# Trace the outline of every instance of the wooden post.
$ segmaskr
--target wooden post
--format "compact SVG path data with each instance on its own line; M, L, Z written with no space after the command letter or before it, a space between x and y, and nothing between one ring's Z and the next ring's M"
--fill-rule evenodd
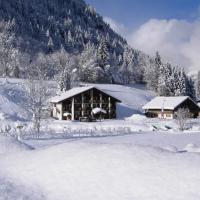
M100 94L100 108L102 108L102 102L103 104L102 99L102 94Z
M74 108L75 110L74 103L74 98L72 98L72 103L71 101L72 105L71 103L71 108L72 120L75 120L75 112Z
M94 102L93 89L91 91L91 107L93 110L94 106Z
M82 106L81 114L83 118L84 116L84 94L82 92L81 97L81 108Z
M92 111L94 107L94 93L92 88L90 95L91 95L91 114L93 119L94 117L94 116L92 112Z
M63 103L61 103L60 106L60 119L63 120Z
M112 98L108 97L109 105L108 104L109 108L109 119L111 119L111 99Z

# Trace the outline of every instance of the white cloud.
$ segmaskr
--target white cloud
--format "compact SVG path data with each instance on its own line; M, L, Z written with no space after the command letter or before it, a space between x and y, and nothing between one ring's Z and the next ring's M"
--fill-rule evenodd
M135 32L128 37L129 42L133 47L141 50L153 56L157 50L159 51L164 60L190 69L191 70L200 70L200 20L198 19L191 22L184 20L175 20L177 19L165 20L151 19L141 26Z
M110 25L112 29L127 39L129 44L134 48L141 50L146 53L153 56L155 55L156 51L159 51L163 60L170 63L184 67L190 71L195 71L200 70L200 10L199 6L199 12L196 16L196 20L191 21L174 19L167 20L151 19L139 27L138 29L131 33L124 25L114 20L109 17L104 17L104 21L106 21Z
M104 17L104 21L109 24L112 29L117 33L124 37L124 35L128 34L127 33L127 31L124 25L116 21L109 17Z

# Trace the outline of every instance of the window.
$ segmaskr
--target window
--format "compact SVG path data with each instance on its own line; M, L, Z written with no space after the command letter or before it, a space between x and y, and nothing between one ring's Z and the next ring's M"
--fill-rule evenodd
M171 118L172 115L170 114L166 114L167 119L168 118Z

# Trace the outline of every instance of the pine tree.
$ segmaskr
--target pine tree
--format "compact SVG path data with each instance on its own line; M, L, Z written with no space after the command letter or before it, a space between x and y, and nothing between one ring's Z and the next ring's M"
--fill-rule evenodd
M20 76L20 70L18 66L19 65L15 65L12 69L12 76L16 78L19 78Z
M199 70L197 77L196 91L197 100L200 100L200 72Z
M158 91L158 82L160 74L159 75L160 71L160 68L162 64L161 57L158 52L156 52L155 61L155 66L153 71L154 75L154 81L153 79L154 85L154 90L157 91Z
M131 82L131 71L132 65L131 67L132 62L131 64L132 60L132 54L131 56L129 47L126 47L124 51L123 56L122 64L120 68L121 77L123 84L130 84Z
M176 71L177 80L174 81L176 81L175 84L174 92L175 96L182 96L186 95L186 76L184 71L182 68L181 70L177 68Z
M109 65L110 59L109 51L108 50L107 41L105 39L101 39L100 45L99 46L97 54L98 53L97 57L98 55L98 61L99 65L103 70L107 64L108 65Z
M158 51L156 53L155 59L155 63L158 67L159 66L162 64L161 57Z
M72 78L73 74L72 72L75 67L74 64L74 57L68 54L62 46L61 49L61 50L54 55L55 63L57 66L59 70L60 74L58 77L57 81L58 83L58 92L64 92L70 89L71 89L72 85Z
M161 65L162 65L161 58L158 52L156 52L156 55L154 59L150 59L149 62L148 66L145 70L144 73L144 80L146 83L148 88L154 90L156 92L158 92L158 88L159 82L158 84L159 78L159 76L163 76L162 75L160 71Z
M170 87L171 73L172 75L171 70L171 66L168 64L164 65L163 63L160 67L159 75L158 84L158 94L161 96L170 96Z
M169 76L167 81L167 85L169 93L169 96L174 96L175 94L174 95L175 85L176 80L177 82L176 77L176 75L175 68L174 68L169 64L167 64L169 71L168 69L169 73Z
M54 47L53 42L51 35L50 37L49 35L48 39L47 50L48 48L48 53L52 53L53 51L53 45Z
M10 31L12 28L11 22L5 22L1 25L6 29L2 29L4 30L0 32L0 75L5 76L5 77L9 76L11 71L13 60L13 52L15 52L15 50L13 46L14 36L14 34L10 33Z
M186 95L192 98L192 99L196 101L196 95L195 86L194 82L191 77L186 77Z

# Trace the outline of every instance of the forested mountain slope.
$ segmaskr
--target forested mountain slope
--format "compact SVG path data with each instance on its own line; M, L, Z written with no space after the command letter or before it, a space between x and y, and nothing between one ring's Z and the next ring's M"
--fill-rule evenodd
M63 48L69 53L78 55L86 49L90 49L92 53L90 57L95 57L96 52L101 45L106 45L105 53L109 64L113 67L117 67L118 70L123 64L123 59L125 50L132 61L133 68L139 68L140 66L145 64L144 61L140 61L143 56L148 57L136 50L132 50L127 44L126 40L125 40L111 29L109 25L104 22L102 17L95 11L95 9L88 5L82 0L22 0L8 0L6 1L0 1L0 28L1 34L5 37L1 43L7 48L14 48L22 54L23 60L35 60L39 53L48 54L58 51ZM28 56L30 56L30 58L23 58Z
M195 95L191 93L193 83L188 78L184 72L177 67L162 63L161 57L158 53L154 59L138 50L131 48L124 39L112 30L108 24L104 22L102 17L92 7L88 5L82 0L0 0L0 76L21 77L21 78L52 79L57 80L60 91L67 90L79 82L131 84L132 83L146 83L149 88L157 92L161 95ZM171 80L175 80L172 84Z
M2 1L0 3L0 16L1 20L12 24L12 31L18 40L17 42L21 49L21 50L28 51L32 53L36 53L40 51L48 52L51 47L53 51L60 49L61 45L64 46L67 51L81 51L88 42L98 45L102 37L106 37L111 51L115 50L117 54L122 53L125 45L126 45L126 41L112 30L103 20L101 16L95 12L95 9L87 5L84 1L80 0L10 0Z

